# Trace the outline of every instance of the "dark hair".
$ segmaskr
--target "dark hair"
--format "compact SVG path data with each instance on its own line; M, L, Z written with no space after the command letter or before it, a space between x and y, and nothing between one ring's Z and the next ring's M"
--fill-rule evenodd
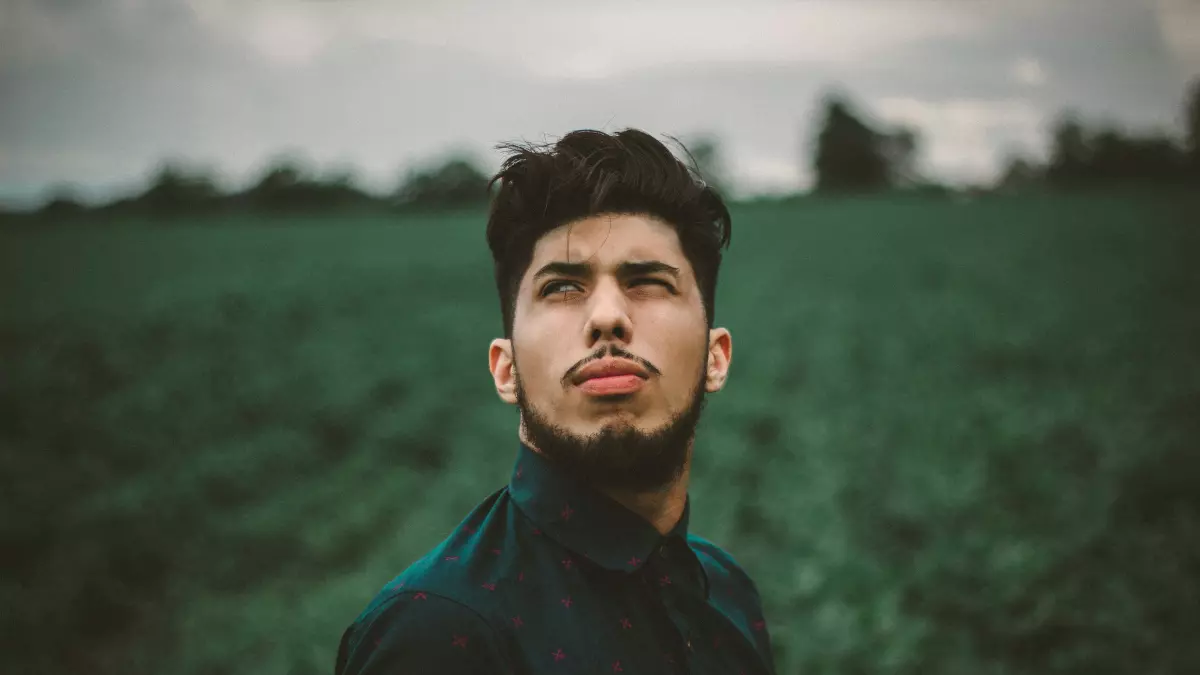
M530 264L536 242L544 234L561 225L598 214L636 214L653 216L674 227L699 286L709 328L713 327L716 287L722 249L730 244L732 222L722 197L698 175L693 158L690 166L677 159L664 144L642 130L628 129L612 134L591 130L575 130L554 143L541 145L508 143L497 146L512 153L488 184L489 192L498 180L501 185L492 198L486 234L494 263L494 273L502 311L505 337L511 338L519 282Z

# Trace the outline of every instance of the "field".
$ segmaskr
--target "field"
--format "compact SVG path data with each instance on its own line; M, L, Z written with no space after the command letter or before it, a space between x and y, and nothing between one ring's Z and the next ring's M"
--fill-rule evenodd
M971 202L902 197L747 204L735 207L733 239L721 272L716 319L733 334L734 355L728 387L712 397L700 427L692 486L694 531L725 546L754 577L763 595L780 673L1200 673L1200 227L1196 200L1169 194L984 197ZM472 506L507 480L516 446L516 411L497 399L485 368L487 342L502 331L480 212L454 215L322 222L97 223L0 230L0 456L3 547L0 640L7 673L119 674L330 673L340 633L378 588L449 532Z

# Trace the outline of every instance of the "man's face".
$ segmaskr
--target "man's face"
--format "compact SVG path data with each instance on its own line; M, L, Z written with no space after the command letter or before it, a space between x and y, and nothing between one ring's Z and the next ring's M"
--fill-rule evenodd
M708 330L699 287L673 228L653 218L635 215L600 215L552 229L538 241L518 289L511 340L494 340L488 357L500 397L520 407L523 439L537 450L597 483L616 488L646 490L662 487L676 477L685 464L706 391L718 391L723 385L731 348L728 330ZM641 372L635 377L583 380L583 368L612 360L633 365Z

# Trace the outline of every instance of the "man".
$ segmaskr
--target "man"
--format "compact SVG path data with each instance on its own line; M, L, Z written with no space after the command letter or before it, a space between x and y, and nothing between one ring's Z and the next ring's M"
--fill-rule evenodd
M505 145L512 153L492 182L499 181L487 228L506 335L489 344L489 367L499 397L519 409L517 456L509 484L484 500L439 546L387 584L343 635L336 663L336 675L495 673L774 673L774 667L760 598L753 582L723 549L689 532L688 480L695 430L705 399L724 385L731 359L731 333L713 326L717 272L731 233L731 219L720 197L653 137L632 128L616 134L577 130L549 147Z

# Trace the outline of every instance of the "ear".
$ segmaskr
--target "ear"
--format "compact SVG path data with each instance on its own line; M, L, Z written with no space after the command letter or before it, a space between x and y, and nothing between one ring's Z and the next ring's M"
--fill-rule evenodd
M716 392L722 389L727 377L732 355L732 342L730 332L724 328L714 328L709 331L709 345L707 358L706 391L710 393Z
M507 339L497 338L490 343L489 352L489 368L499 397L508 404L517 404L515 363L513 358L511 340Z

